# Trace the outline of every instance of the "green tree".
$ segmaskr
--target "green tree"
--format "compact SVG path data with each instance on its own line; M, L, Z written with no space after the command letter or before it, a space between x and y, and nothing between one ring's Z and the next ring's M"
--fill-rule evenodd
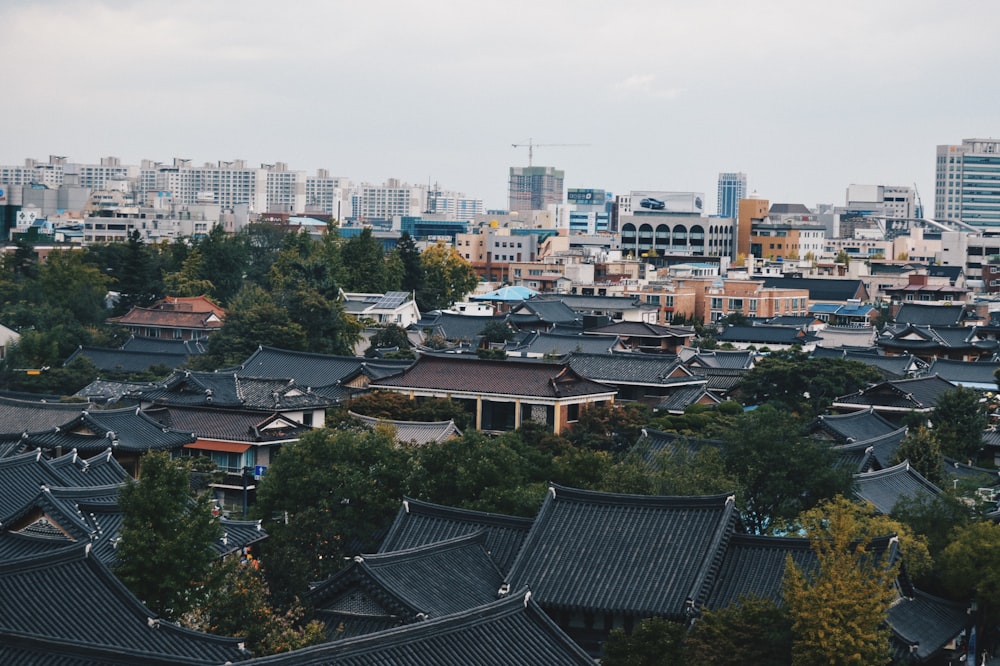
M216 367L237 364L245 360L261 345L274 346L292 350L305 350L307 345L306 331L300 324L292 320L291 314L270 295L258 286L250 284L232 299L224 324L209 340L209 362Z
M245 236L248 256L246 271L246 280L264 288L269 286L268 280L272 266L283 246L283 240L288 232L287 228L283 228L272 224L261 222L250 223L241 233Z
M390 324L378 329L374 335L369 339L369 347L365 352L365 356L374 356L375 350L396 347L402 350L407 350L412 348L406 329L396 324Z
M243 287L245 274L249 264L249 251L246 235L229 235L221 225L216 224L205 237L198 241L194 248L203 256L204 261L202 269L197 278L211 282L213 288L210 294L214 300L221 303L228 308L231 300Z
M131 233L123 247L123 253L120 257L120 263L112 269L111 275L119 292L119 298L115 308L115 314L125 314L133 307L147 307L162 295L162 276L158 269L158 264L151 249L147 245L138 230Z
M169 295L177 297L188 297L204 295L215 291L214 284L203 276L207 274L205 264L205 258L197 247L192 249L183 262L179 271L164 275L164 289Z
M341 247L341 256L344 286L345 292L382 293L390 290L393 286L388 270L383 243L373 237L372 230L366 226L359 236L347 240Z
M119 493L119 503L123 516L116 556L115 571L124 584L155 613L177 620L198 603L213 562L217 556L212 543L222 535L220 524L214 517L207 495L193 496L190 490L190 474L186 463L170 459L169 453L153 451L144 455L141 465L139 481L130 481Z
M787 614L774 600L751 597L744 597L721 609L705 612L696 620L689 633L685 646L689 655L697 655L699 662L716 666L784 666L790 663L792 638L791 623Z
M108 313L104 305L110 279L93 265L87 263L83 252L72 250L50 252L48 260L39 267L37 285L43 295L43 302L49 306L67 311L70 318L81 324L88 325L102 324Z
M662 666L666 664L687 664L690 656L685 647L686 627L682 624L657 617L652 617L642 621L631 636L620 629L614 629L603 646L603 654L600 662L602 666Z
M315 621L303 624L304 609L295 601L285 613L271 606L269 587L257 561L240 559L234 556L215 562L207 579L205 599L184 617L183 622L189 628L217 635L244 637L247 648L256 656L264 656L315 645L326 641L322 623Z
M955 529L951 536L951 541L940 554L939 561L943 583L953 596L965 599L976 598L985 625L993 626L1000 622L1000 525L992 521L976 521Z
M408 232L404 231L401 234L393 253L399 260L401 271L401 289L415 293L419 292L423 289L424 279L424 270L421 260L421 254L415 242Z
M940 444L937 439L935 432L921 426L909 430L906 436L901 442L892 462L896 464L908 460L912 468L936 485L940 485L942 478L941 467L943 460Z
M980 402L978 392L959 386L942 394L937 400L932 417L933 429L945 455L961 460L977 460L982 446L982 435L988 424L988 418Z
M417 305L422 312L438 309L447 308L473 290L478 282L478 277L468 262L452 247L439 243L426 249L421 256L421 265L423 270L424 282L417 294Z
M901 499L893 508L893 517L909 526L913 532L926 538L930 556L936 561L941 552L951 541L951 534L954 529L968 525L972 520L969 508L961 499L947 495L919 496Z
M896 597L895 581L899 563L890 562L886 553L878 554L872 550L871 537L864 535L859 538L854 512L835 502L829 510L814 518L807 516L803 525L817 560L817 568L811 571L800 569L788 556L783 584L783 599L792 623L792 665L871 666L888 663L891 657L888 612Z
M738 504L744 524L750 533L763 534L785 526L803 511L813 506L821 500L850 492L851 478L849 472L834 465L834 455L830 448L807 439L804 435L801 421L767 404L737 418L725 434L723 450L727 471L739 481Z
M268 523L270 536L263 546L263 558L272 592L287 599L304 591L309 581L320 580L337 571L348 557L372 550L377 546L381 531L389 524L407 490L406 483L409 472L409 454L381 430L324 430L309 433L297 442L285 446L272 462L258 489L256 512L263 519L288 515L287 525L283 519Z
M504 343L511 339L515 336L515 332L511 325L506 321L491 320L483 329L480 333L483 337L484 342L489 343Z

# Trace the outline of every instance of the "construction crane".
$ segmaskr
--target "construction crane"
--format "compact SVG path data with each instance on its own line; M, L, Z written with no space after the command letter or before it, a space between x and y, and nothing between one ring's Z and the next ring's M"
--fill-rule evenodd
M567 143L546 143L544 144L534 143L530 137L528 141L529 142L520 144L516 143L510 145L515 148L524 147L528 147L528 167L532 166L533 162L533 149L536 147L578 147L587 146L591 144Z

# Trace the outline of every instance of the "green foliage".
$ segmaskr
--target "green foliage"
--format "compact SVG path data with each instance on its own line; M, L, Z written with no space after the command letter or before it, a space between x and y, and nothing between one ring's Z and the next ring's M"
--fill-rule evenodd
M198 241L194 247L203 257L204 261L200 271L191 279L210 282L212 288L209 293L213 299L230 308L230 302L243 287L245 273L249 257L248 238L244 235L233 235L226 233L222 226L216 224L207 235Z
M650 412L648 405L637 403L625 405L617 403L608 403L581 409L579 419L567 433L567 437L574 446L599 450L620 451L631 446L639 437L643 427L649 422Z
M263 556L272 590L287 599L304 591L309 581L320 580L337 571L346 558L361 552L371 552L378 544L380 533L391 521L406 490L406 482L409 472L409 457L387 434L379 430L324 430L309 433L297 442L286 445L272 461L267 474L260 482L255 510L261 518L268 519L288 513L288 525L282 520L268 523L270 538L265 542Z
M688 664L689 655L685 648L686 626L657 617L644 619L630 637L621 629L613 630L603 646L603 654L600 662L602 666L662 666L666 664Z
M209 356L216 367L237 364L243 361L261 345L274 346L292 350L304 350L307 345L307 336L304 327L294 320L288 310L282 307L272 296L256 285L249 284L233 298L223 326L209 339Z
M976 598L983 618L989 626L1000 621L1000 525L992 521L976 521L957 528L953 531L950 542L943 550L939 558L942 580L951 594L959 598Z
M478 277L468 262L452 247L440 243L426 249L421 256L421 266L423 270L423 283L417 293L417 303L420 311L425 312L436 309L447 308L473 290L478 282Z
M474 426L474 415L467 411L461 403L446 399L432 398L423 398L411 399L400 393L389 391L375 391L355 398L347 405L347 410L370 417L409 421L426 421L430 422L454 420L459 429L464 431Z
M817 559L817 570L803 572L788 555L783 586L783 599L792 623L792 666L813 666L817 664L829 664L833 666L872 666L890 661L890 632L887 622L889 608L896 599L895 581L899 566L884 556L872 557L871 538L867 533L859 536L855 512L842 502L828 504L828 510L804 516L803 525Z
M879 371L873 367L856 361L826 358L809 358L800 352L784 351L774 353L764 358L742 378L737 387L737 393L745 404L775 403L781 408L811 416L822 413L836 397L857 391L882 378Z
M133 307L147 307L162 296L162 278L153 250L147 245L138 231L133 231L121 249L116 265L111 266L111 275L120 294L115 310L115 314L125 314Z
M663 451L654 455L647 449L638 446L606 472L601 489L610 492L649 495L711 495L725 493L737 493L741 483L726 467L726 461L720 448L712 445L703 445L693 450L680 443L674 451Z
M948 495L931 497L923 496L911 498L903 498L893 507L892 516L909 526L913 532L926 538L929 552L932 558L937 559L942 550L950 543L952 530L968 525L972 520L969 508L962 500Z
M940 444L934 432L922 426L910 430L900 444L892 463L897 464L908 460L912 468L936 485L941 485L942 478L941 469L943 458Z
M372 236L372 229L365 227L359 236L350 239L343 243L340 252L341 256L343 288L347 292L383 293L396 287L388 270L383 244Z
M402 350L407 350L412 347L406 329L396 324L389 324L386 326L378 329L374 335L369 339L369 346L364 355L368 357L375 355L375 350L396 347Z
M303 625L301 621L305 613L303 608L295 601L285 613L271 607L269 587L257 561L251 558L242 560L234 556L216 562L212 567L205 586L207 592L204 600L183 618L183 624L190 628L215 635L244 637L247 649L257 656L264 656L318 644L326 640L322 623L315 621Z
M424 270L421 260L421 254L409 232L403 231L393 252L394 256L398 259L400 268L400 288L415 293L422 292L424 283Z
M511 325L505 321L491 320L483 329L480 333L486 343L504 343L511 339L515 336L515 332Z
M979 456L982 446L982 435L988 424L988 418L976 391L959 386L942 394L937 401L932 417L933 428L944 455L964 461L968 460L975 461Z
M178 619L199 603L212 562L217 558L212 544L223 532L214 516L207 496L191 496L189 468L185 462L170 459L167 453L149 452L142 459L139 481L129 483L120 490L119 499L123 520L116 555L115 571L124 584L153 611L168 618Z
M706 612L696 620L686 640L686 648L689 654L697 655L699 662L716 666L785 666L790 663L792 638L791 623L786 612L774 600L751 597L744 597L724 608Z
M743 521L748 531L755 534L762 534L784 527L803 511L810 508L823 499L849 493L851 478L849 472L834 466L834 455L830 448L804 438L802 423L786 413L766 405L738 417L723 437L726 443L723 450L727 471L739 481L740 491L737 498Z
M200 250L196 247L188 254L179 271L164 275L164 289L169 295L177 297L193 297L215 292L215 288L211 280L204 277L207 273L204 256Z

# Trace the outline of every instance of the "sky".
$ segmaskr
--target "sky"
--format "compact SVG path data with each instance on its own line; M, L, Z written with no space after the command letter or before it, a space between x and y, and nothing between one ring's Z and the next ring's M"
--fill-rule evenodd
M534 164L564 169L566 187L703 192L713 213L718 172L745 171L750 189L772 202L843 205L848 184L916 185L926 210L932 211L935 147L968 138L1000 136L1000 38L1000 2L962 0L798 1L640 0L555 2L551 0L354 0L169 0L0 0L0 164L15 165L56 154L84 164L115 155L127 164L187 158L195 164L242 159L250 165L280 161L312 175L318 167L357 182L433 183L484 201L487 208L506 208L508 168L527 165L529 140L535 143Z

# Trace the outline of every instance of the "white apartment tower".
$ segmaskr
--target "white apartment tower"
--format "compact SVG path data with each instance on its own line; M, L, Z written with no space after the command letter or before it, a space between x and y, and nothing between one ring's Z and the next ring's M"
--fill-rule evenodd
M987 227L1000 227L1000 139L964 139L961 145L937 145L934 218L940 220L956 220L972 226Z

